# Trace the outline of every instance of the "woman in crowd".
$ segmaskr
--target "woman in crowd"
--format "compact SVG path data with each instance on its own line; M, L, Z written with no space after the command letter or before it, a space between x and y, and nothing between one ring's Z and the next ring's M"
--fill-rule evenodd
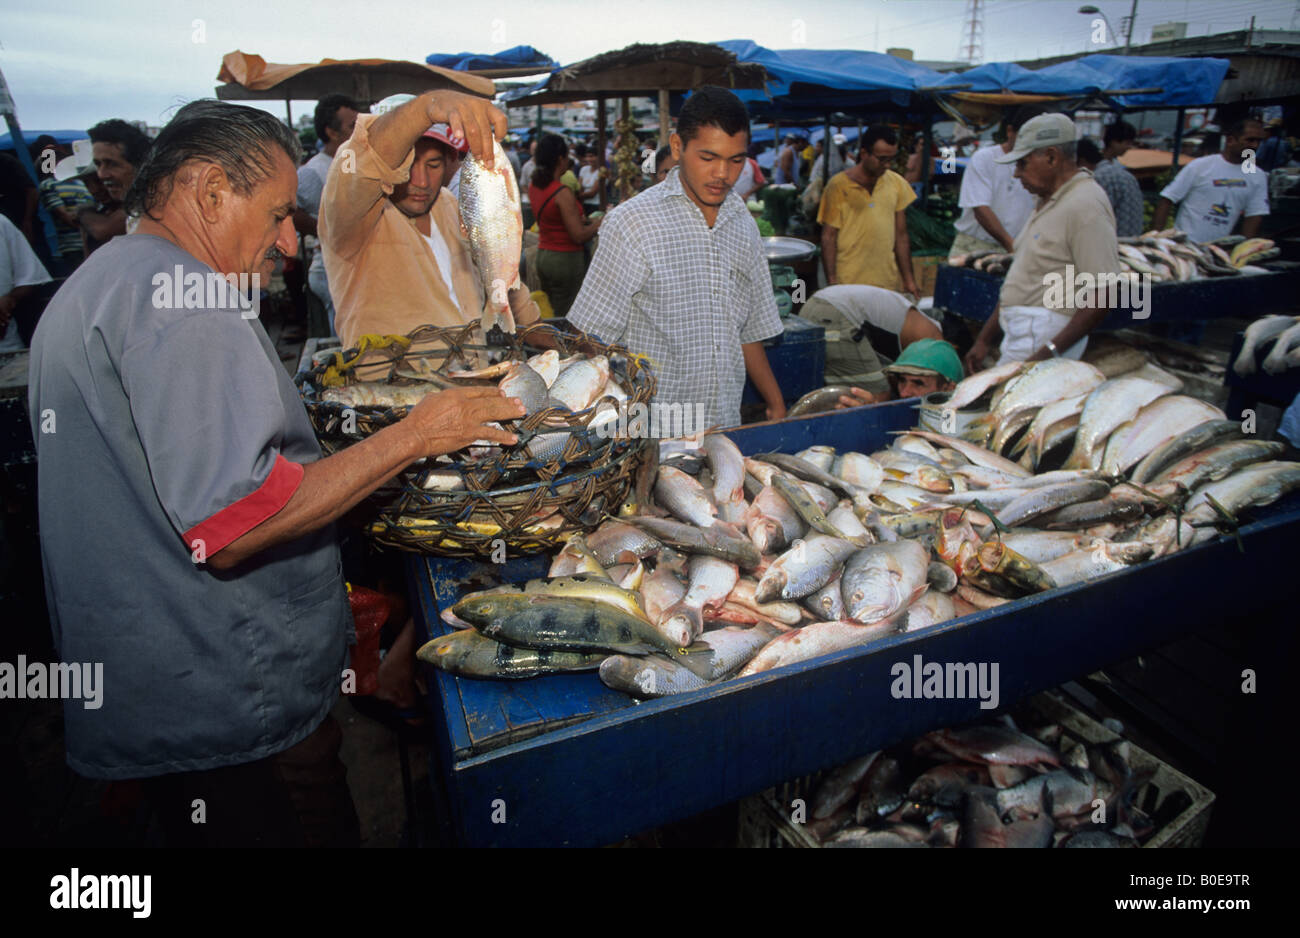
M556 316L566 315L581 285L584 271L584 256L582 246L596 235L599 223L586 220L575 194L560 181L570 164L565 141L559 135L547 134L538 143L535 156L535 166L529 186L529 197L539 232L539 247L536 264L539 280Z

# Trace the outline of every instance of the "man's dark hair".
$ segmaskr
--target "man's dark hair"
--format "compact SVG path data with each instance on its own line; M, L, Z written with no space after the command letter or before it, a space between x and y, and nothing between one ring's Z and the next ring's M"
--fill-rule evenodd
M582 143L578 143L574 148L574 157L579 160L584 159L588 153L588 149L586 145Z
M1049 108L1039 105L1022 105L1011 111L1004 119L1004 125L1007 130L1019 130L1029 119L1049 112Z
M1258 117L1247 114L1235 118L1223 125L1223 133L1225 137L1232 136L1230 137L1240 138L1244 132L1247 124L1260 124L1262 128L1262 122Z
M276 149L283 151L297 167L300 161L301 148L295 133L285 124L267 112L255 108L202 98L181 108L159 134L125 197L125 208L128 215L148 214L170 195L174 174L191 159L212 162L222 167L237 195L247 196L257 185L272 176Z
M875 125L870 127L864 132L861 142L860 154L869 154L873 152L874 143L882 141L888 145L897 146L897 135L893 129L886 125Z
M659 170L662 164L667 158L671 156L671 146L665 145L656 152L655 159L655 168L656 172Z
M339 93L332 93L319 99L314 112L313 121L317 138L322 145L329 142L325 131L330 128L337 132L341 132L342 124L339 114L340 109L346 108L360 112L362 109L355 100L346 95Z
M1082 137L1077 141L1076 152L1076 159L1078 163L1092 165L1100 163L1103 158L1102 152L1095 141L1087 137Z
M705 85L695 90L683 107L677 121L677 132L684 144L697 136L701 127L708 126L717 127L731 137L743 131L749 135L749 116L745 106L733 92L719 86Z
M1123 142L1136 140L1138 130L1133 125L1123 120L1119 120L1107 126L1103 134L1103 144L1108 145L1117 142Z
M568 153L568 145L562 136L548 132L539 139L533 159L534 163L533 174L529 184L544 188L553 181L555 171L560 159Z
M144 161L150 149L151 143L148 137L135 126L119 119L108 119L93 126L86 132L92 143L105 143L120 144L123 149L124 158L137 169Z

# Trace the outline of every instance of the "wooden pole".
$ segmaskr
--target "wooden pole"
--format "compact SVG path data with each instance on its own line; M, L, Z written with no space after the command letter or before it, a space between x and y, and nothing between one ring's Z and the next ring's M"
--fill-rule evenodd
M670 119L669 92L667 88L660 88L658 94L658 119L659 123L658 146L662 147L668 144Z
M621 99L620 118L625 128L630 121L630 100L627 96ZM631 198L634 193L630 182L622 181L619 188L619 201L623 202ZM636 137L630 131L620 132L621 145L620 152L628 143L627 136Z
M597 101L597 133L596 144L598 152L598 161L601 169L605 170L607 166L606 157L606 124L607 120L606 101L604 97L599 97ZM607 204L607 195L608 187L603 181L599 190L600 210L605 211Z

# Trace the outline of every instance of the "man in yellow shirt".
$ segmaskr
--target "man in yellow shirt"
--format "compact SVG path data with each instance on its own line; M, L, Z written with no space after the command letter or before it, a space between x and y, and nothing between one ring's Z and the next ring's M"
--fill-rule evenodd
M823 261L828 284L850 283L870 285L920 296L913 274L904 212L917 196L902 176L887 168L898 153L897 138L892 129L882 126L869 129L863 137L858 163L831 178L821 202L817 221L823 225L821 240Z

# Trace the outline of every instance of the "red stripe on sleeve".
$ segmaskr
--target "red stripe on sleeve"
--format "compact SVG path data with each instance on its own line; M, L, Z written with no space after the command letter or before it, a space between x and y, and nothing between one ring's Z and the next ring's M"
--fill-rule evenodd
M218 552L275 514L285 506L300 484L304 474L303 466L285 459L282 455L277 454L276 461L268 477L258 489L196 525L184 534L185 543L193 549L198 541L202 541L204 554L210 556Z

